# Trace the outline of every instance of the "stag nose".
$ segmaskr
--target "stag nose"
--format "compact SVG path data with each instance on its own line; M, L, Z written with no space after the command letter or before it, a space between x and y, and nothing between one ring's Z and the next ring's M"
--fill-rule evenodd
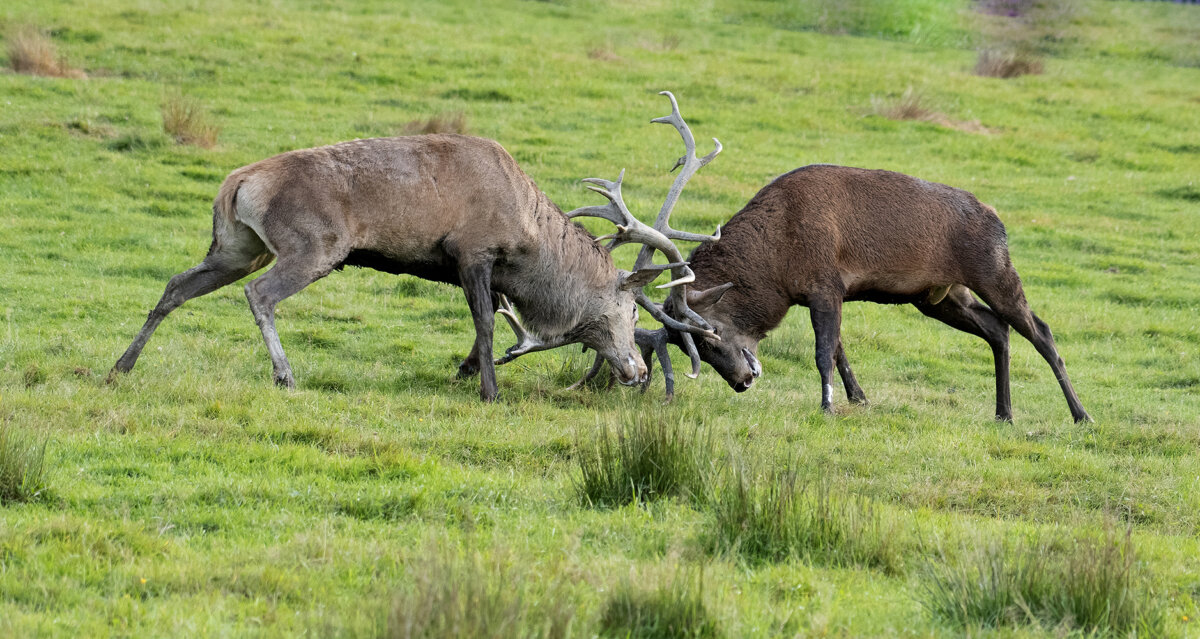
M627 356L622 364L624 364L617 372L618 380L624 385L631 385L640 384L648 381L649 376L649 372L644 362L632 356Z
M735 392L740 393L744 392L752 386L754 381L754 377L750 377L750 378L743 381L732 384L731 385Z

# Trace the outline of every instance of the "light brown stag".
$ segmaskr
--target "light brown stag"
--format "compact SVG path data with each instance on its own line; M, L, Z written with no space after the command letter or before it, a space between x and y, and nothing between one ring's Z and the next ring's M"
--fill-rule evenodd
M429 135L361 140L284 153L235 170L225 180L214 203L212 244L203 262L173 277L139 333L113 368L109 378L132 369L146 343L164 317L187 300L212 292L278 260L266 274L248 283L244 290L271 357L276 384L291 388L295 381L274 325L275 305L334 270L350 264L462 286L477 330L473 348L458 370L461 377L481 372L481 397L488 402L497 396L492 350L494 313L498 310L514 322L513 305L528 327L500 363L525 353L578 342L596 350L612 367L622 384L645 382L648 373L634 341L637 300L646 298L639 290L668 268L678 276L665 287L683 285L692 278L670 238L629 216L618 221L617 241L641 242L673 258L670 265L653 265L646 259L634 273L619 270L597 240L562 213L495 141L456 135ZM620 183L592 179L609 200L620 202ZM586 207L572 214L603 214L610 207ZM711 335L705 327L676 325L677 329Z

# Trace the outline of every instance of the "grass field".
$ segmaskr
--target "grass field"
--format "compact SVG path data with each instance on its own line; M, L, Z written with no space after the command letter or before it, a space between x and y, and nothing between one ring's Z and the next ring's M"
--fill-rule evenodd
M28 25L49 36L74 78L0 73L0 468L45 443L43 487L0 501L0 636L409 636L492 633L501 636L828 636L1196 636L1200 586L1200 7L1165 3L1079 0L1036 48L1045 73L1004 80L973 75L981 20L967 1L876 2L520 2L8 0L0 8L6 46ZM810 162L886 168L969 189L999 210L1031 307L1050 324L1092 424L1073 424L1048 365L1014 333L1012 364L1015 423L995 423L991 353L984 343L899 306L847 305L842 336L871 404L822 415L808 314L799 308L762 344L763 379L737 396L712 371L679 383L675 402L663 406L661 378L645 396L630 388L565 390L592 361L574 348L528 356L499 369L500 402L480 404L477 381L453 379L474 333L460 289L353 268L327 277L280 305L277 325L298 379L293 393L272 386L269 360L239 284L192 301L165 320L132 373L109 386L103 380L173 275L200 262L209 244L212 199L228 171L277 152L361 137L397 135L435 116L501 143L564 210L599 201L578 179L626 172L625 201L647 221L665 194L680 145L672 129L648 123L668 110L658 91L673 90L698 139L719 138L727 150L691 182L672 221L679 229L709 233L775 176ZM607 501L588 498L578 461L596 453L600 433L683 442L657 452L699 483ZM212 147L179 143L163 129L164 106L197 108L219 132ZM915 95L934 121L893 120L875 113ZM1117 592L1090 607L1102 620L1090 623L1064 602ZM985 574L1025 578L1013 605ZM1002 612L954 614L959 600ZM499 351L512 335L497 329Z

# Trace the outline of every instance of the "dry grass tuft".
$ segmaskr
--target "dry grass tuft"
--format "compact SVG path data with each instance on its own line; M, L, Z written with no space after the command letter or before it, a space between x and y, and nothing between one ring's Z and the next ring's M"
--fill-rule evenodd
M617 61L623 59L614 50L611 44L607 44L590 48L587 52L588 59L609 62Z
M980 50L974 70L975 75L1007 79L1027 75L1035 75L1043 73L1044 67L1042 61L1032 55L1018 51L1008 51L988 49Z
M409 135L443 133L468 134L469 130L465 113L461 111L441 113L424 120L413 120L404 125L402 131L404 135Z
M941 126L971 133L990 134L990 130L977 121L961 121L952 119L940 112L927 107L923 95L909 86L897 101L889 101L872 96L870 113L893 120L905 120L929 122Z
M70 66L65 56L59 54L53 42L37 28L30 26L25 26L16 29L7 35L9 63L10 67L17 73L51 77L83 79L87 77L83 71Z
M208 114L196 100L177 94L167 98L162 108L163 130L178 143L198 146L204 148L212 148L216 143L221 128L212 122Z

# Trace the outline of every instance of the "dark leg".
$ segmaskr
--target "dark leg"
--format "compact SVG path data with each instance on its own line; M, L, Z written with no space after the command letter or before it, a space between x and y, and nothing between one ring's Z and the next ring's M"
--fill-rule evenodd
M294 388L294 380L290 365L282 348L274 323L275 306L281 301L305 288L309 284L326 275L332 270L332 265L324 267L324 263L336 263L340 261L314 260L309 253L298 252L279 259L276 265L265 274L247 284L245 290L249 305L262 334L272 361L275 384L289 389Z
M843 382L848 399L851 403L858 404L867 404L868 402L864 392L859 385L856 379L845 354L841 340L839 339L835 355L837 370Z
M477 343L473 343L472 349L464 360L460 363L456 377L460 379L465 379L478 374L480 367ZM499 307L498 294L492 292L492 303L494 309Z
M841 305L839 300L824 302L813 301L810 305L810 314L815 336L815 354L816 364L820 375L822 388L822 409L829 414L833 413L833 394L832 379L837 349L840 339Z
M996 389L996 420L1012 421L1009 373L1009 326L989 308L975 300L966 287L954 286L942 302L933 305L925 301L914 303L915 307L924 314L957 329L982 338L990 345L994 356Z
M995 280L987 282L976 290L997 315L1010 325L1020 334L1031 342L1050 366L1056 377L1064 394L1073 418L1077 422L1092 421L1079 399L1067 375L1064 362L1058 353L1049 327L1030 311L1017 274L1009 263Z
M475 325L476 339L472 349L481 377L481 387L480 396L485 401L494 401L498 394L492 352L495 307L491 290L491 262L461 267L459 275Z
M108 381L113 381L117 374L131 371L146 343L162 320L171 312L187 301L214 291L239 279L265 266L270 261L271 256L255 235L233 250L217 252L212 250L202 263L171 278L160 301L149 314L146 322L131 344L115 364L108 377Z

